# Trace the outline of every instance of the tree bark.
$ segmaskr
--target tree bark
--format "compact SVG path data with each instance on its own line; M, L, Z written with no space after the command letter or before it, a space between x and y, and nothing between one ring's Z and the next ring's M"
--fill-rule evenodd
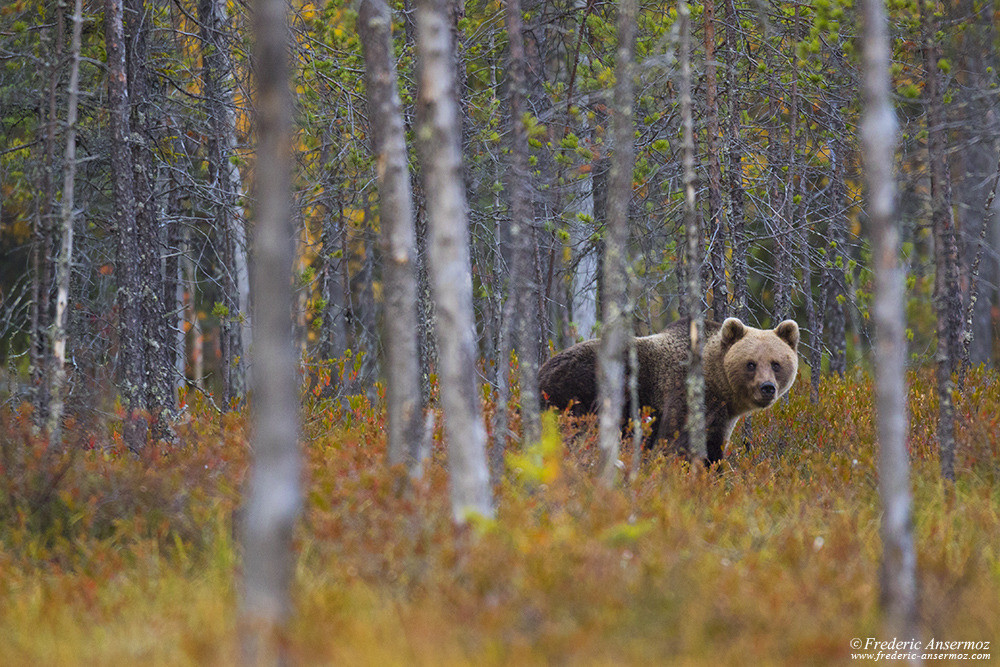
M709 180L708 221L708 255L710 267L710 282L707 287L712 296L712 311L714 319L721 322L728 316L728 295L725 265L725 242L727 237L723 223L722 186L720 151L719 143L720 127L717 92L717 67L715 51L716 42L715 31L715 0L705 0L703 7L705 62L705 101L708 115L707 126L707 149Z
M130 144L131 129L126 66L122 0L105 0L105 29L108 75L108 105L111 140L110 155L114 211L114 224L117 237L116 271L118 287L117 300L119 320L119 363L121 371L121 389L125 412L123 440L132 451L138 451L145 445L147 422L143 412L145 408L145 364L140 303L142 297L140 240L137 227L132 155Z
M890 53L887 21L882 0L864 0L863 76L865 104L861 126L861 141L869 200L869 215L873 235L875 298L873 311L876 329L876 393L879 441L879 489L883 507L882 526L883 555L881 569L881 591L886 636L910 639L918 635L917 617L916 555L913 543L907 438L905 366L906 361L904 280L899 261L899 236L895 205L896 194L893 170L897 137L897 122L892 106L889 69Z
M253 347L252 424L253 462L242 528L244 562L240 632L245 661L249 664L275 663L284 658L282 637L291 613L290 587L294 570L293 529L301 507L297 361L293 342L291 317L294 234L291 199L292 144L288 52L290 41L284 0L255 0L254 72L257 84L256 107L257 134L256 191L257 196L253 272L255 343Z
M927 101L927 153L929 169L935 265L934 299L937 321L936 373L939 404L939 416L937 432L942 476L949 481L954 481L955 436L954 431L955 411L953 401L954 382L952 377L960 357L956 343L960 329L960 295L957 282L957 252L945 147L944 116L942 93L940 86L936 37L937 21L930 10L921 2L920 13L924 40L925 94Z
M383 256L385 260L385 303L384 322L387 388L388 465L404 464L411 475L418 469L423 420L417 342L417 288L415 266L416 243L405 137L392 39L390 8L384 0L361 0L358 27L364 53L371 126L374 137L380 199L379 207Z
M618 46L615 63L616 77L613 102L609 105L612 110L613 151L607 196L607 223L606 227L602 303L602 332L598 360L599 445L601 453L600 482L609 487L615 483L621 437L621 423L624 405L625 377L625 355L630 328L630 314L627 310L627 274L628 210L631 199L634 156L633 115L633 62L636 33L637 4L636 0L618 0Z
M234 70L227 32L229 17L225 0L199 0L198 7L202 45L202 77L204 88L205 109L209 127L208 167L215 221L213 231L220 256L220 280L222 288L222 303L226 311L222 319L220 338L223 398L226 405L239 402L246 391L249 367L246 351L250 347L249 276L246 230L241 201L244 195L241 176L237 160L237 135L234 92Z
M846 264L848 260L846 249L847 231L846 222L848 206L847 173L848 148L845 140L846 132L843 111L837 106L838 102L831 102L831 123L833 130L833 139L831 143L831 157L833 164L831 188L832 212L827 231L828 241L824 271L824 283L828 340L830 351L830 371L843 377L846 372L846 309L847 305Z
M994 202L998 186L1000 182L1000 161L998 161L994 183L986 201L976 246L975 256L969 271L969 301L967 305L962 331L962 349L959 386L964 388L965 375L970 365L970 353L974 329L974 319L977 311L976 307L979 297L980 267L984 251L987 246L987 237L990 230L994 209Z
M438 340L440 392L448 444L453 518L456 523L464 525L470 512L493 517L493 504L486 458L486 432L481 416L475 365L477 350L473 318L468 222L460 143L461 131L455 75L451 27L446 0L418 0L417 5L417 48L420 88L418 96L418 137L427 203L427 215L429 231L429 271L436 318L436 331Z
M530 180L528 135L524 117L527 110L526 56L523 36L520 0L506 0L506 22L510 49L509 92L512 132L510 161L511 167L509 183L510 201L510 237L513 251L509 297L515 300L513 311L518 352L523 444L530 445L541 438L540 410L538 387L538 335L540 328L540 319L535 306L539 289L534 270L535 242L533 207L530 197L529 184Z
M79 91L79 75L82 29L82 0L75 0L73 17L73 30L70 51L71 66L67 97L67 119L66 144L64 160L64 179L61 203L61 242L59 255L56 264L56 309L52 332L53 365L50 392L51 400L48 418L48 429L51 443L60 443L65 399L64 392L66 375L67 315L72 268L74 227L74 190L76 170L76 137Z
M124 17L128 95L131 114L130 125L136 229L138 236L139 265L138 270L140 333L145 369L142 388L145 408L152 418L154 440L167 437L165 418L172 413L175 403L167 365L166 349L168 345L166 313L163 298L163 280L159 210L156 201L156 166L152 149L158 140L157 115L161 106L155 103L153 80L150 71L148 49L151 14L147 10L144 0L125 0Z
M690 342L686 383L688 454L693 462L703 462L708 457L705 421L705 387L702 356L705 312L702 294L702 281L701 274L703 237L697 214L695 164L694 128L691 93L691 64L690 9L687 0L682 0L678 10L680 25L680 72L679 99L681 108L683 177L685 198L684 217L687 264L687 310L690 320Z
M742 105L736 72L739 55L739 19L735 7L735 0L722 0L725 12L726 48L726 84L729 106L726 128L728 187L728 222L732 255L733 311L736 317L746 322L749 313L747 301L748 247L745 231L745 225L742 154L743 150L740 141L740 124Z

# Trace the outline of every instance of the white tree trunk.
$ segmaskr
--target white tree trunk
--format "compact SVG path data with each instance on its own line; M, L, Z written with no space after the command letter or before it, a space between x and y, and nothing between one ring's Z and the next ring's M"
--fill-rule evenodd
M688 453L693 463L699 464L708 458L705 422L705 386L702 361L704 318L701 271L702 261L701 254L703 241L696 208L694 138L691 87L691 71L690 10L687 0L682 0L679 6L680 26L680 99L683 134L683 160L685 203L685 219L687 270L687 311L690 318L688 363L686 387L687 413Z
M67 324L67 311L72 268L74 225L74 191L76 167L76 131L79 91L79 72L82 32L82 0L75 0L71 49L71 69L67 97L67 123L64 180L61 205L61 245L56 264L56 310L52 330L53 365L50 390L51 403L48 418L48 429L51 443L58 443L61 438L61 426L65 401L64 393L66 372Z
M289 86L287 4L282 0L257 0L254 7L256 41L254 56L257 93L255 98L258 148L255 173L257 198L253 269L256 339L253 349L252 424L253 462L241 531L243 546L243 594L241 602L241 638L245 661L251 664L275 663L281 659L281 637L291 612L290 587L294 569L293 530L301 506L297 365L293 343L291 313L294 227L291 207L291 103Z
M893 168L897 138L897 121L892 107L889 71L890 53L887 21L882 0L864 0L863 76L865 104L861 126L861 142L873 238L875 294L873 311L876 328L875 364L879 443L879 488L884 510L882 520L883 557L882 562L882 596L886 627L885 635L907 640L916 638L917 626L916 554L913 546L908 453L906 447L907 431L905 369L906 356L904 304L905 300L903 275L899 262L899 240Z
M387 389L388 465L405 464L412 475L419 469L419 450L422 438L423 414L421 401L417 336L417 282L415 265L416 245L411 189L401 105L391 32L391 12L385 0L361 0L358 29L364 46L367 91L376 151L383 251L386 262L385 279L385 309L384 322Z
M608 487L616 481L624 402L625 356L628 337L631 333L630 318L626 303L628 293L626 258L628 234L628 210L631 197L634 156L632 63L635 39L637 6L636 0L618 0L618 32L619 42L616 58L616 80L612 110L613 155L607 195L607 227L604 262L604 292L602 296L603 326L598 359L599 444L601 453L600 481Z
M596 334L598 301L597 296L599 262L598 254L591 246L591 238L595 229L594 221L595 209L593 176L588 176L571 184L570 189L574 192L567 208L573 215L569 222L570 241L573 251L575 264L572 283L572 312L578 340L590 339Z
M476 366L477 345L474 329L468 222L460 147L460 130L451 29L446 0L420 0L417 4L417 50L419 71L418 120L417 134L425 183L429 236L429 272L435 310L439 358L439 380L449 458L453 519L461 525L470 511L489 517L494 514L486 457L486 430L481 418Z

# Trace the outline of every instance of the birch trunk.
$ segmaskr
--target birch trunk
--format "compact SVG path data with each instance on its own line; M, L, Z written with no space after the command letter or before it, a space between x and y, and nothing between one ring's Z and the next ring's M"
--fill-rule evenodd
M906 640L917 637L916 555L913 544L907 437L905 366L906 359L904 278L899 261L899 238L893 169L897 136L897 122L892 106L889 71L890 55L887 19L882 0L863 0L864 29L863 74L865 103L861 126L861 142L869 200L869 215L873 235L875 296L873 311L876 329L876 349L875 364L879 443L879 489L883 507L882 526L883 555L881 569L881 595L885 618L885 635Z
M463 525L471 511L492 518L493 508L486 457L486 432L481 416L475 365L477 349L473 318L469 236L460 144L460 123L450 20L446 0L419 0L416 4L418 75L420 86L418 97L418 137L427 203L427 219L429 231L429 273L436 319L440 388L451 475L451 493L453 520Z
M73 17L73 30L70 51L71 66L67 97L67 126L64 165L64 179L61 204L61 247L56 263L56 308L52 334L53 368L51 373L50 406L48 417L48 428L51 443L60 443L65 398L64 394L66 371L65 367L67 342L67 311L72 270L74 223L74 190L76 170L76 132L79 92L79 74L82 28L82 0L75 0Z
M208 164L215 218L214 230L221 260L222 301L227 311L223 319L220 341L224 400L227 405L242 398L247 388L249 367L246 351L250 346L252 333L249 306L249 272L247 254L246 226L241 201L244 196L242 180L237 161L237 135L235 111L233 64L227 31L229 18L226 0L199 0L198 12L201 29L205 107L210 129Z
M625 377L625 356L630 327L630 320L626 302L628 293L627 280L626 245L628 241L628 211L631 198L634 155L633 116L633 57L636 34L637 0L618 0L618 46L615 65L616 77L613 102L609 105L612 110L613 153L607 195L607 217L604 264L604 289L601 300L603 324L598 360L599 443L601 453L600 482L609 487L615 484L621 438L621 423L624 405Z
M301 507L297 364L293 341L291 315L294 230L291 201L292 150L288 52L290 40L286 14L287 6L283 0L257 0L254 7L256 40L254 58L256 82L257 158L255 173L257 197L253 273L256 339L253 349L252 426L253 462L242 528L244 562L240 632L245 661L250 664L276 663L282 659L282 637L291 613L290 587L294 570L293 529Z
M378 172L383 256L386 260L385 281L385 342L387 387L388 465L405 464L411 475L417 470L423 423L417 340L417 288L415 267L416 243L405 137L391 31L391 12L385 0L361 0L358 26L364 52L367 89Z
M686 238L687 274L687 309L690 320L690 342L686 383L687 421L689 452L692 462L699 463L707 458L707 445L705 424L705 388L702 357L704 321L701 272L703 240L696 207L696 194L694 130L691 91L691 68L690 9L686 0L682 0L679 6L680 34L680 77L679 94L681 111L682 133L683 174L685 201L684 220Z

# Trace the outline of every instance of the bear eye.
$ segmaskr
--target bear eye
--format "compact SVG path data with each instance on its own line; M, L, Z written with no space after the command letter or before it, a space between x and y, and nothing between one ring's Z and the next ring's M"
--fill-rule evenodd
M781 366L779 362L775 361L771 363L772 370L776 373L781 369Z
M748 361L750 362L747 362L746 367L749 371L755 371L757 366L756 362L752 361Z

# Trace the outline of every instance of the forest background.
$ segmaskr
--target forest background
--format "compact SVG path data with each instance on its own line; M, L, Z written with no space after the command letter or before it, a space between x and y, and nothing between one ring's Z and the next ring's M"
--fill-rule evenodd
M630 478L629 492L591 485L592 442L562 452L553 434L509 463L499 493L500 516L470 548L449 532L439 456L413 497L396 497L383 467L383 339L386 261L357 11L345 3L292 3L295 228L294 339L301 361L308 483L307 522L298 537L296 581L305 619L331 618L360 648L330 646L308 619L293 631L295 648L311 658L383 650L511 660L521 650L544 656L598 652L743 656L748 649L845 657L849 637L875 628L874 437L867 376L872 360L872 250L863 203L857 129L861 111L857 7L821 0L811 3L692 3L689 42L683 40L677 5L640 3L635 44L634 164L628 208L629 311L638 334L656 331L688 310L680 60L691 62L703 306L715 320L732 314L761 327L792 316L803 328L803 372L791 400L747 430L725 476L692 481L662 460ZM156 633L186 637L167 657L227 661L232 629L225 620L234 603L232 517L246 464L244 410L249 355L254 152L249 7L217 0L124 3L122 58L129 84L126 106L116 106L106 5L81 2L79 24L65 3L16 1L2 7L0 273L4 419L4 560L19 574L4 585L15 610L3 615L12 660L75 650L157 652ZM988 2L889 4L895 109L901 125L897 164L911 393L911 439L926 629L996 640L997 551L982 542L998 523L996 392L1000 226L993 199L998 149L997 8ZM510 46L504 4L470 2L450 6L481 393L497 471L519 415L506 410L513 326L530 309L538 325L520 361L598 334L603 294L617 38L615 4L598 2L523 2L525 138L529 177L511 179ZM419 353L422 400L434 405L438 356L428 273L427 195L413 154ZM408 145L414 145L417 91L413 8L394 5L396 58ZM113 609L141 603L156 627L129 644L109 632L93 640L72 632L82 610L114 628ZM936 474L941 406L954 400L956 424L958 492ZM823 629L800 627L793 604L775 633L764 627L779 600L822 610ZM527 233L513 238L510 193L519 184L531 189ZM135 227L121 225L117 173L131 172ZM54 408L66 421L65 448L50 448L35 426L49 424ZM438 646L425 645L427 635L471 613L476 622ZM393 638L382 648L347 611L359 606ZM115 109L129 117L128 153L115 157ZM166 611L206 576L209 593L181 612ZM986 367L961 375L958 394L948 384L964 358ZM139 441L128 431L135 409L148 415ZM500 581L488 575L510 561L523 570ZM671 617L677 626L655 641L649 632ZM933 362L949 371L935 380L919 369ZM49 618L37 634L19 619ZM831 584L841 593L821 605L818 598ZM734 586L710 603L721 579ZM585 640L596 628L610 643Z

